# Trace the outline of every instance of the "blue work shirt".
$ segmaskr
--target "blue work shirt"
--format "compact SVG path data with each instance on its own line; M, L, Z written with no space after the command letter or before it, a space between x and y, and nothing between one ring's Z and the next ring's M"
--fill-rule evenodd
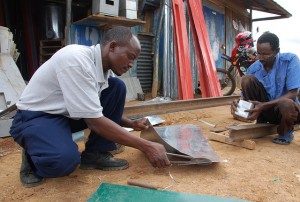
M268 72L263 68L263 64L258 60L249 67L245 75L250 74L255 76L260 82L264 87L267 93L270 100L274 100L280 97L285 94L289 91L293 89L298 89L299 91L300 85L300 62L298 56L292 53L278 53L277 55L272 69ZM298 99L297 97L295 101L299 103Z

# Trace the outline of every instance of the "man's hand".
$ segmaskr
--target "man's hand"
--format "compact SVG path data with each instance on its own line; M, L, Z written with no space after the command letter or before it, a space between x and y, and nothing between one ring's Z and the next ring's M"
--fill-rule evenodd
M245 112L249 112L250 114L250 116L246 119L251 120L257 120L260 114L264 109L264 106L262 102L256 101L248 101L254 104L254 108L253 109L245 110Z
M143 118L141 119L134 120L132 121L132 125L131 129L132 128L136 131L140 131L148 128L149 127L146 122L147 120L147 118Z
M147 158L152 165L154 167L161 168L166 167L170 165L170 162L168 158L167 159L166 151L163 145L162 145L158 143L153 142L149 142L150 145L147 146L147 148L145 148L144 152Z
M140 131L148 128L149 126L147 124L147 118L143 118L134 120L129 119L125 117L122 117L121 124L121 126L131 128L137 131Z

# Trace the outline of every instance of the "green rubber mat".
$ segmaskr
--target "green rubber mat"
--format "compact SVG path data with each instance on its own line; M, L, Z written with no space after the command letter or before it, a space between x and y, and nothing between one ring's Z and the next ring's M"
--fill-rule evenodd
M97 190L87 201L90 202L149 202L241 202L246 200L237 199L222 197L212 196L196 194L191 194L176 192L149 189L145 188L141 188L130 186L117 185L115 184L102 183Z

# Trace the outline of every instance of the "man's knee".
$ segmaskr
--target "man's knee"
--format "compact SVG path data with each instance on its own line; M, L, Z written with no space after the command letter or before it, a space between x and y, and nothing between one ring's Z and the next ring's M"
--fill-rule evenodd
M281 99L278 104L278 107L280 111L283 111L289 109L293 109L294 107L294 101L290 99L286 98L282 99Z
M124 82L120 79L115 77L111 77L108 79L109 85L109 86L113 88L117 88L121 91L126 91L126 86Z
M258 79L253 75L251 74L247 75L246 75L241 78L241 85L243 90L243 86L249 85L255 81L256 80Z
M281 99L278 104L277 106L280 114L281 115L281 119L284 119L285 121L286 122L293 123L298 120L297 119L299 115L299 111L297 109L296 104L293 100L289 99Z
M35 157L33 156L31 157L36 169L36 173L40 176L42 177L49 178L61 177L66 176L73 172L79 164L80 162L80 155L78 151L79 150L66 150L58 152L56 151L44 156Z

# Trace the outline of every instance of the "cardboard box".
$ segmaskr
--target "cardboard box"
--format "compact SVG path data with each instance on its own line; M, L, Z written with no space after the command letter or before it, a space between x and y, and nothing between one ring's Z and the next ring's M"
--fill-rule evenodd
M119 0L108 0L110 1L104 0L93 0L92 9L92 13L95 14L101 13L102 14L112 16L118 16L119 14Z

